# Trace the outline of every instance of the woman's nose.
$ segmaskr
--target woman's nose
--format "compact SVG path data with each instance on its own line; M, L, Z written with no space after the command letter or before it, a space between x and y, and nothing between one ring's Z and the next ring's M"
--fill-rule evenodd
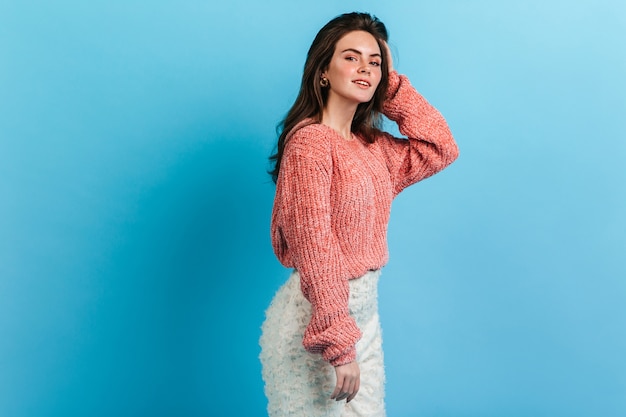
M366 66L364 66L359 69L359 72L364 73L370 73L370 69Z

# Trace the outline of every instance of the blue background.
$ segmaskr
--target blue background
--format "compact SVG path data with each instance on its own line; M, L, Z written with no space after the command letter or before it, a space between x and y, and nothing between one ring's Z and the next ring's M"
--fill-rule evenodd
M0 415L9 417L44 416L261 416L265 411L257 343L264 310L289 272L274 259L269 240L269 220L274 188L264 171L276 139L274 128L296 97L306 51L319 28L338 13L356 10L373 12L388 25L397 68L446 116L461 148L461 158L444 172L409 189L395 200L389 232L391 261L382 274L380 304L385 340L389 416L626 416L626 168L626 3L619 1L328 1L132 1L0 1L0 10Z

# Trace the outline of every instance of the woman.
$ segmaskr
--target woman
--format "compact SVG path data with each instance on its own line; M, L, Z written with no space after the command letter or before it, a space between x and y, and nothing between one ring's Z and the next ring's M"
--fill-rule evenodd
M392 199L406 187L440 171L456 159L459 151L443 117L393 67L384 24L368 14L348 13L337 17L324 26L317 35L308 53L299 94L282 125L272 173L276 186L271 228L273 248L280 263L295 270L278 292L267 311L261 338L261 359L270 416L384 416L384 373L381 335L377 306L377 283L380 270L388 260L386 233ZM380 130L381 114L398 123L400 132L409 138L396 138Z

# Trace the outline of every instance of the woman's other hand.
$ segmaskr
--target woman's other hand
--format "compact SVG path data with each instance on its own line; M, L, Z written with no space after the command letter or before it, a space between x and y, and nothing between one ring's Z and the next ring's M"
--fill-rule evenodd
M337 383L335 388L330 398L340 402L346 398L349 403L356 395L360 386L360 370L356 361L335 367Z

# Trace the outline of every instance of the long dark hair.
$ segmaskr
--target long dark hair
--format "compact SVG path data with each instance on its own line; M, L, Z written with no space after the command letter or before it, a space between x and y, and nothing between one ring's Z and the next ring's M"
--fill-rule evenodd
M384 24L373 15L354 12L341 15L328 22L317 34L308 52L299 93L293 105L285 118L279 125L279 135L276 153L269 157L270 162L274 164L273 169L269 173L275 183L277 180L287 135L295 126L303 120L309 118L320 121L329 90L320 86L321 74L328 66L334 53L337 42L346 34L353 31L364 31L370 33L376 40L380 48L382 59L382 75L381 80L373 97L370 101L358 105L351 127L352 132L358 133L369 142L373 141L373 133L381 128L382 121L381 116L382 108L388 84L387 50L384 44L388 39L388 33Z

